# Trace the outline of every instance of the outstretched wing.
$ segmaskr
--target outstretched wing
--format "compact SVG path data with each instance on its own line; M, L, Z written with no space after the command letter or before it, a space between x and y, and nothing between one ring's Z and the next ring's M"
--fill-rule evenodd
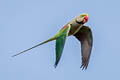
M55 69L60 60L63 50L66 39L66 37L67 37L70 30L71 26L69 23L67 26L66 24L66 27L61 30L58 37L57 36L56 43L56 61L54 67L55 65Z
M93 41L92 33L91 29L87 26L83 26L74 36L81 42L81 46L82 58L82 63L81 68L83 69L87 69L87 68L89 61L91 53Z

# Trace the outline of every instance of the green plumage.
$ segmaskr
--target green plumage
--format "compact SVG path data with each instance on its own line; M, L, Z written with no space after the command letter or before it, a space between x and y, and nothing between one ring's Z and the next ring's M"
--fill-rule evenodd
M56 38L56 57L55 68L59 62L60 59L62 55L63 49L65 44L66 38L68 35L68 33L70 29L70 25L68 25L68 27L64 29L63 29L61 34L58 35L60 36Z
M39 46L46 43L51 41L56 40L56 57L55 66L56 68L58 64L62 55L62 54L64 47L67 36L71 36L72 35L76 37L81 43L81 48L82 46L81 50L82 56L82 63L81 68L83 69L87 69L88 63L89 61L92 48L93 37L92 36L92 32L90 28L86 26L84 26L84 22L85 24L88 20L88 14L81 14L81 15L77 17L73 20L66 24L55 36L43 42L36 45L21 52L17 54L13 55L13 57L23 53Z

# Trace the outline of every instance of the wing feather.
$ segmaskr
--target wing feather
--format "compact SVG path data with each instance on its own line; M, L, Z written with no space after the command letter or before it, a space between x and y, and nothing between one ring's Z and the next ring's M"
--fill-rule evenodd
M59 34L59 36L56 40L56 61L54 67L55 65L55 69L56 67L59 62L62 55L63 49L65 44L66 38L67 37L70 30L71 25L68 24L68 27L64 28Z
M92 48L93 40L92 32L90 28L88 26L84 26L74 35L81 43L81 47L82 59L82 63L81 68L83 69L87 69L90 57Z

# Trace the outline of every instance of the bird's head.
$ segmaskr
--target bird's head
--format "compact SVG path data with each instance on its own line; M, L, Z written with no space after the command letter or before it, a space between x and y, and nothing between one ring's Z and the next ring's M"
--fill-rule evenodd
M87 22L88 20L88 14L84 13L82 14L76 18L76 22L79 23L83 23L83 24Z

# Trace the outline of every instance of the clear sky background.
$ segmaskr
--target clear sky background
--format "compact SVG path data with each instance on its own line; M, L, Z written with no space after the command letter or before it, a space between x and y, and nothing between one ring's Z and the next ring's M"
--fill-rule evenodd
M0 0L0 80L120 80L120 1L118 0ZM61 60L56 69L54 68L55 56L55 41L48 43L30 51L26 52L26 53L13 58L11 56L23 50L31 47L51 37L57 33L65 24L81 14L82 13L88 13L90 18L86 25L89 25L92 29L94 40L92 53L89 65L87 70L82 70L80 69L81 61L81 49L79 43L79 41L72 36L67 38L67 39Z

